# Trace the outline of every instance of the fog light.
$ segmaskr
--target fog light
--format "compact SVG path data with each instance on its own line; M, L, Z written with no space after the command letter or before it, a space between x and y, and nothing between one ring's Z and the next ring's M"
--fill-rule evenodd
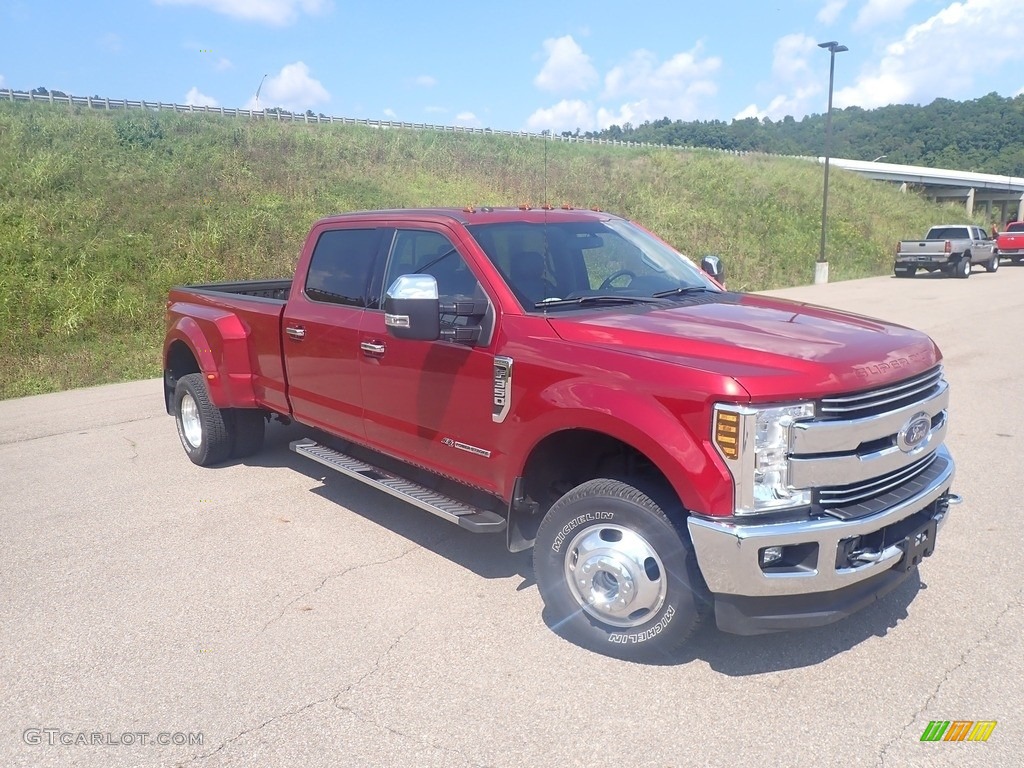
M783 556L783 546L772 546L761 549L760 554L760 563L762 567L770 566L782 560Z

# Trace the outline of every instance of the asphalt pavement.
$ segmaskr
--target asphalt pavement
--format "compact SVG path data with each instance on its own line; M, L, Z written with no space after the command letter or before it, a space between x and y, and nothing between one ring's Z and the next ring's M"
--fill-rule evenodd
M977 269L969 280L876 278L774 292L788 298L855 311L927 330L942 348L952 393L949 445L959 465L954 490L964 497L940 535L936 551L909 583L854 617L826 628L759 637L725 636L708 623L674 663L655 666L618 661L576 648L547 628L528 553L507 554L502 536L477 536L289 453L286 443L305 434L301 428L273 425L265 453L221 468L201 469L188 462L163 407L160 381L142 381L0 402L0 692L0 766L688 766L1009 766L1021 764L1024 667L1024 560L1021 555L1021 486L1024 470L1024 267L1005 266L994 276ZM997 721L987 742L921 742L931 720Z

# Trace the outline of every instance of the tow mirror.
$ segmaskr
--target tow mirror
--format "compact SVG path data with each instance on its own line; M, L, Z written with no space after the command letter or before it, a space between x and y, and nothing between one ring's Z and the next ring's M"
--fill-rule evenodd
M700 264L701 269L720 284L724 286L726 273L724 261L718 256L713 254L709 254L702 257Z
M385 325L389 334L401 339L432 341L440 339L440 309L436 279L432 275L418 274L407 274L397 278L385 294L384 308L385 316Z

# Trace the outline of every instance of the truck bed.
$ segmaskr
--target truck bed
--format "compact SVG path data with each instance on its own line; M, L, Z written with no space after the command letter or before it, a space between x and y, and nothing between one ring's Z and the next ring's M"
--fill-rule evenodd
M171 288L167 313L168 331L179 322L194 323L192 345L201 353L210 355L210 368L249 372L240 375L237 382L230 376L224 377L221 387L210 394L222 403L230 402L247 407L260 407L286 414L290 412L286 391L283 361L281 320L292 283L290 279L224 282L181 286Z
M183 286L175 287L178 289L192 292L225 293L256 298L260 298L283 302L288 299L292 280L290 279L259 280L224 282Z

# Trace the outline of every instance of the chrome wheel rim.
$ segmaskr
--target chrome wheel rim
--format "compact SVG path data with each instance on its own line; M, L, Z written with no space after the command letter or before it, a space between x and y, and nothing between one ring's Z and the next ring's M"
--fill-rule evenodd
M183 436L188 443L193 448L197 448L201 445L202 437L202 425L197 404L191 394L186 393L181 400L180 409L180 418Z
M584 612L605 623L618 627L633 627L647 622L661 609L667 594L667 580L664 567L656 551L641 535L630 529L617 525L608 524L589 527L577 534L565 550L565 577L573 596Z

